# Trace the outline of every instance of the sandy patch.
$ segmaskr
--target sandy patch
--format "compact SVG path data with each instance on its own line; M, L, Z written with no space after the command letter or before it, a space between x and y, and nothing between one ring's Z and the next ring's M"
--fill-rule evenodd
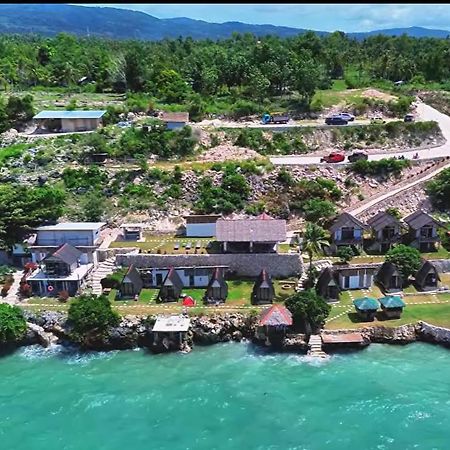
M394 96L386 93L384 93L375 89L367 89L362 92L362 96L368 98L375 98L380 99L387 102L395 99L398 98Z
M262 157L259 153L253 150L246 148L236 146L232 145L223 144L210 149L205 152L201 155L199 159L203 161L216 161L237 160L241 160L252 159Z

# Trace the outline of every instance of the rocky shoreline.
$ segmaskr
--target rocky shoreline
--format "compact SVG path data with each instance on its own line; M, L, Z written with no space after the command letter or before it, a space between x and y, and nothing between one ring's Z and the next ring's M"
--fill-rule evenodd
M141 347L150 349L155 353L174 351L190 352L197 344L201 346L233 341L250 341L257 345L265 345L265 341L258 341L255 336L257 317L234 313L219 315L192 317L190 329L181 343L173 341L163 346L154 342L152 329L155 318L138 316L124 316L117 327L112 327L103 333L88 333L75 339L66 315L58 312L47 311L37 314L26 312L27 331L21 342L15 342L12 347L32 345L38 344L47 347L53 344L72 345L77 344L82 350L97 350L102 351L131 349ZM450 348L450 329L434 326L424 322L391 328L387 327L366 327L358 329L322 330L323 335L342 335L360 332L365 342L344 347L364 347L372 343L395 344L403 345L415 342L425 342L437 344ZM307 337L302 334L288 334L277 351L306 353L308 349ZM340 349L341 345L333 345L327 348L327 352Z

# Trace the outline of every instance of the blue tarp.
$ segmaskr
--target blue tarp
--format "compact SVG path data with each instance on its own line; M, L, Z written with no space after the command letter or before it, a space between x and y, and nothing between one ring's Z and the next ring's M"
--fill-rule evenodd
M33 117L33 119L98 119L102 117L106 112L106 110L101 110L79 111L69 111L61 110L59 111L49 110L47 111L42 111Z

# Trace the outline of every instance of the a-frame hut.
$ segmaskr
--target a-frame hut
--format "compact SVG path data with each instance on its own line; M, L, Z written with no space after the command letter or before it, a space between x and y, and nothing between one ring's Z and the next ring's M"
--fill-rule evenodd
M168 272L161 286L158 296L158 300L165 302L177 301L182 293L183 285L182 281L178 274L172 266Z
M205 303L210 303L225 302L228 295L228 286L223 276L223 272L221 268L215 268L212 276L208 284L204 297Z
M376 280L385 293L398 292L402 290L403 284L403 277L398 269L393 263L389 262L384 262L380 268L376 276Z
M252 296L252 304L268 304L272 303L275 296L275 292L272 279L265 269L262 269L253 287Z
M259 340L264 340L267 345L281 346L287 331L288 327L292 326L293 322L293 318L291 312L284 306L279 304L275 304L262 312L256 331L256 338Z
M335 302L339 300L340 288L335 273L331 267L325 267L321 272L318 278L316 286L316 293L327 301L331 302Z
M422 264L415 276L415 281L414 283L417 289L423 291L428 291L437 290L440 277L436 267L428 260L423 260Z
M143 282L141 277L139 273L135 267L131 265L128 270L123 279L120 286L120 292L123 297L134 296L140 293L143 287Z

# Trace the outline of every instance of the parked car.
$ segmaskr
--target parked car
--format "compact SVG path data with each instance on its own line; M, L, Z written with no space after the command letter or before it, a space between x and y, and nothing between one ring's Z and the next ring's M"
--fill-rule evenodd
M369 159L368 158L368 154L366 152L362 151L357 151L348 156L348 161L351 163L355 162L362 159L365 160Z
M123 128L131 127L132 126L131 122L127 121L120 121L122 122L118 122L117 125L118 127Z
M332 152L328 155L322 158L321 158L320 162L333 163L337 163L342 162L345 160L345 156L344 154Z
M355 120L355 116L352 115L352 114L344 112L345 113L342 113L338 114L346 120L349 121L353 121Z
M380 116L376 116L376 117L371 118L370 123L373 124L383 124L387 122Z
M328 117L325 119L325 123L328 125L346 125L348 124L348 120L343 117L339 115L335 115L335 116Z
M414 116L411 114L406 114L404 117L404 122L413 122L414 120Z

